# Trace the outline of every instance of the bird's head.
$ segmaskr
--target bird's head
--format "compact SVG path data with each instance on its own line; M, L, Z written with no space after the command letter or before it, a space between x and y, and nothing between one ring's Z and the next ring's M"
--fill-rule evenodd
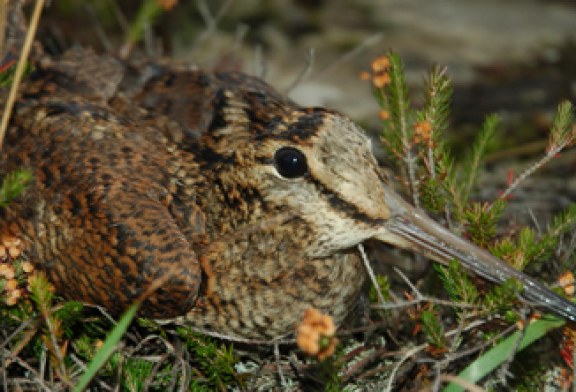
M349 248L377 235L391 214L386 202L385 179L371 150L371 142L364 132L346 117L336 112L318 108L301 109L295 106L284 112L270 111L265 115L256 116L255 110L264 110L233 91L222 91L219 98L224 100L219 116L213 122L209 140L204 139L204 156L211 157L212 167L219 172L219 186L226 187L231 202L236 203L234 195L241 196L242 200L257 200L258 208L268 214L282 215L289 221L294 219L307 226L314 239L307 242L306 254L311 257L324 257L340 250ZM256 213L252 205L248 215Z

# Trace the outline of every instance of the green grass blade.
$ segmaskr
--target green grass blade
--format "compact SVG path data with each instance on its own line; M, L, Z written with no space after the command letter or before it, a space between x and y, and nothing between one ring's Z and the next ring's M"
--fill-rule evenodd
M88 367L74 388L74 392L80 392L84 390L99 370L106 362L116 349L118 343L124 334L136 314L139 307L139 303L135 303L127 309L109 335L100 350L96 354L90 363Z
M159 2L155 0L145 0L140 7L136 19L129 28L127 40L134 43L138 42L142 37L144 33L146 26L152 25L155 20L163 13L163 9Z
M518 331L502 341L477 359L457 376L472 383L476 383L503 363L508 360L516 345L517 340L524 334L522 340L518 346L518 352L525 348L551 331L564 325L565 321L557 318L547 317L548 318L538 320L529 325L525 332ZM451 383L442 392L460 392L465 390L461 386Z

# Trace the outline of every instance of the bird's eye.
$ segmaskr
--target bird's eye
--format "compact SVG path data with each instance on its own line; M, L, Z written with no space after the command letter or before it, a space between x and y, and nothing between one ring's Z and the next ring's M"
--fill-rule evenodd
M283 147L276 151L274 158L275 168L282 177L291 179L303 176L307 173L308 169L306 158L304 154L300 150L289 147Z

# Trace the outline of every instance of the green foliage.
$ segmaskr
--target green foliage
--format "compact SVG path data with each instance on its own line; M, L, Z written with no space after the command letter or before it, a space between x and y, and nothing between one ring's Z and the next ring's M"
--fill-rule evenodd
M441 215L450 227L476 244L520 269L550 260L560 245L562 237L576 227L576 205L571 206L554 218L548 229L540 232L530 227L523 227L508 233L498 233L507 198L522 181L556 156L563 149L574 144L576 140L576 131L574 111L570 103L564 102L559 106L550 133L549 145L545 156L530 166L494 201L480 203L472 199L484 166L485 156L497 135L500 123L499 118L493 115L486 118L481 130L472 142L470 151L457 161L451 152L447 134L452 88L444 69L435 66L426 82L421 108L416 109L410 105L406 83L403 76L403 66L397 54L390 54L386 70L390 82L382 83L380 67L373 65L373 87L376 98L382 109L382 136L384 145L391 158L400 169L400 182L411 197L414 205ZM446 266L435 266L450 301L476 305L475 312L465 312L458 307L452 307L459 317L458 342L467 337L462 332L471 320L496 317L512 324L520 319L516 307L523 285L512 279L486 290L479 290L457 261L453 260ZM444 348L446 344L445 329L438 309L421 311L421 320L428 343ZM496 360L499 365L494 365L482 357L469 366L486 374L502 363L509 351ZM558 326L539 328L539 338ZM498 335L498 330L486 330L483 335ZM521 344L529 345L538 338L532 338Z
M550 259L553 255L555 250L558 246L559 242L564 234L571 232L576 226L576 203L572 203L568 208L554 216L548 231L539 237L538 242L540 247L535 249L530 255L529 263L533 265L537 265L546 260Z
M172 376L169 373L171 369L170 365L161 366L156 373L154 372L156 363L147 359L128 357L123 353L117 352L110 357L109 362L111 369L122 369L121 383L123 390L130 391L144 391L146 385L153 390L165 390L170 386Z
M433 308L425 310L421 313L421 320L423 328L427 341L432 345L439 348L445 348L447 345L447 341L442 323Z
M433 147L445 141L445 133L448 129L450 112L450 108L452 101L452 96L453 92L452 85L445 68L434 66L426 83L426 92L424 96L424 105L423 109L417 112L416 118L420 121L428 121L432 127L431 142L430 147ZM432 153L438 153L432 148ZM437 165L431 165L432 168Z
M84 309L84 305L82 303L74 301L70 301L68 302L64 302L60 308L54 312L54 316L59 319L62 323L62 327L64 332L64 336L68 337L72 337L74 332L74 328L77 323L81 321L82 315Z
M463 162L456 164L446 142L452 92L452 86L444 68L436 67L432 70L426 83L422 109L416 110L411 107L408 98L408 90L403 74L403 65L397 54L390 54L388 71L390 83L375 89L375 95L381 107L389 116L383 122L382 136L384 145L402 172L415 205L419 206L421 201L425 207L432 211L445 213L448 219L451 215L457 216L459 224L464 224L464 215L470 195L473 190L482 167L483 157L498 128L499 121L496 116L488 116L481 131L474 141L471 152L467 154Z
M52 302L54 295L51 286L46 277L43 273L37 273L32 280L31 278L30 289L31 297L33 301L37 307L42 313L46 315L51 313Z
M183 338L187 346L194 354L194 359L198 365L198 369L201 373L203 381L201 382L197 381L193 384L198 387L202 384L221 390L231 385L238 384L238 379L233 365L238 361L233 351L233 346L227 346L223 343L219 343L208 337L200 334L188 328L182 327L177 328L177 334Z
M461 185L459 188L459 196L461 204L464 205L469 199L472 190L477 181L480 171L483 166L482 162L490 141L492 140L497 131L500 120L496 115L491 115L486 117L481 130L475 139L472 150L463 163L461 172L462 178Z
M13 81L16 69L15 62L13 66L10 66L4 70L0 72L0 88L6 88L12 85L12 81ZM24 77L28 75L34 71L34 66L28 63L25 66L23 76Z
M506 201L499 199L492 204L472 202L468 204L464 211L464 217L466 224L466 230L469 235L471 241L480 246L486 248L493 242L496 237L497 231L497 225L506 206Z
M429 129L429 134L423 133L414 141L420 149L419 154L422 162L420 172L422 176L419 180L422 184L419 192L425 207L435 212L444 212L452 202L450 187L454 180L452 173L453 161L446 143L446 132L448 128L451 100L453 89L445 68L434 67L426 84L424 98L424 108L416 112L416 117L418 124L425 124Z
M77 339L73 342L73 346L76 352L80 358L90 359L94 357L97 351L96 340L92 338L86 334L84 334Z
M394 156L402 158L405 148L409 148L413 132L409 126L410 117L408 88L406 83L403 69L403 65L399 56L393 53L388 58L390 62L390 81L389 90L379 89L375 90L375 95L382 109L390 113L389 119L383 121L383 137L385 145Z
M326 392L338 392L343 391L339 374L345 363L341 360L342 352L339 349L335 354L316 364L317 367L314 376L322 380L323 385L322 390Z
M574 229L576 225L576 204L572 204L565 210L561 212L554 217L550 226L545 233L539 235L531 228L525 227L520 230L517 235L504 237L490 247L491 252L497 256L509 262L519 269L523 269L527 265L537 265L551 258L561 239L562 235Z
M569 101L565 101L560 104L556 113L550 133L549 148L553 150L560 146L568 146L573 144L576 137L576 127L574 126L575 118L573 105Z
M144 0L139 9L136 19L131 25L127 35L127 42L135 43L141 40L145 30L146 26L151 26L162 13L163 9L160 1L154 0Z
M429 177L423 180L420 187L421 195L422 202L424 207L428 210L435 213L443 213L450 202L450 196L443 192L437 191L442 188L442 181L437 178Z
M388 276L384 275L376 275L376 280L378 284L378 287L382 295L385 300L390 300L390 284ZM376 289L372 284L369 293L369 300L373 303L378 302L378 298L377 294Z
M4 207L10 203L10 201L14 199L20 195L26 188L30 182L32 178L32 174L27 170L19 170L9 173L4 177L2 182L0 186L0 207Z
M438 264L434 265L434 267L438 273L445 289L449 297L452 301L460 303L473 304L477 302L479 295L478 291L474 285L470 280L466 272L458 261L452 260L446 267Z
M143 359L134 358L130 358L125 361L123 369L124 369L122 383L125 389L129 391L143 391L145 383L150 376L154 367L154 363ZM115 356L119 357L120 353Z
M508 361L515 353L520 351L552 331L564 325L564 321L552 318L538 320L527 326L525 331L518 331L501 341L492 348L486 352L464 369L457 377L475 384L499 366ZM455 384L449 384L442 392L458 392L463 391L462 387Z
M108 359L114 352L118 348L118 344L133 319L134 318L139 307L139 303L136 303L126 310L114 328L110 332L103 345L96 353L85 371L74 388L74 391L83 391L89 384L91 380L95 377L97 373L105 364Z
M516 312L511 311L511 306L518 301L518 297L522 290L522 284L516 280L512 279L508 279L503 283L499 285L495 285L490 291L486 293L482 299L482 307L487 314L495 314L502 313L509 322L514 322L519 318Z

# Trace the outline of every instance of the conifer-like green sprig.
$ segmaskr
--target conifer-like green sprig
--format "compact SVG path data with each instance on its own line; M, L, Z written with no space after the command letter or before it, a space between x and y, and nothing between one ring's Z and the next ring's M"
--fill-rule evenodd
M498 199L493 204L473 202L469 204L464 211L464 218L466 226L466 231L469 236L471 241L480 246L485 248L491 245L496 237L498 223L507 204L504 200Z
M436 313L433 308L422 311L421 318L423 328L427 341L432 345L438 348L445 348L447 345L447 339L445 333L444 328Z
M572 145L576 142L576 128L573 105L568 101L564 101L559 106L552 125L549 142L548 151L552 151L561 150Z
M455 260L453 260L446 266L435 264L435 268L438 272L441 280L449 298L456 303L461 303L474 304L477 302L479 295L478 291L459 262Z
M497 132L500 121L499 117L495 115L490 115L486 117L481 129L474 141L471 153L464 159L463 167L461 171L461 179L459 189L459 197L463 205L469 200L472 191L478 179L480 171L483 167L483 159L484 157L490 142Z
M425 145L425 152L424 157L425 165L432 179L437 179L438 175L446 174L435 172L438 167L436 163L438 159L441 159L443 150L441 146L446 137L446 131L448 127L449 120L451 99L453 91L451 83L447 75L446 68L441 68L437 66L432 69L428 80L424 98L424 108L416 113L416 118L419 123L426 122L430 128L430 132L427 139L423 140Z
M391 53L388 57L390 63L388 72L390 83L383 87L377 90L376 96L379 97L382 108L390 114L389 119L383 122L383 140L389 151L397 158L399 166L403 174L403 177L407 179L413 204L420 207L418 184L417 153L414 149L414 131L413 127L414 111L410 108L409 93L406 81L402 62L400 58L397 54Z
M20 195L31 181L32 175L28 170L18 170L7 174L4 178L0 187L0 207L4 207L9 204L12 200Z

